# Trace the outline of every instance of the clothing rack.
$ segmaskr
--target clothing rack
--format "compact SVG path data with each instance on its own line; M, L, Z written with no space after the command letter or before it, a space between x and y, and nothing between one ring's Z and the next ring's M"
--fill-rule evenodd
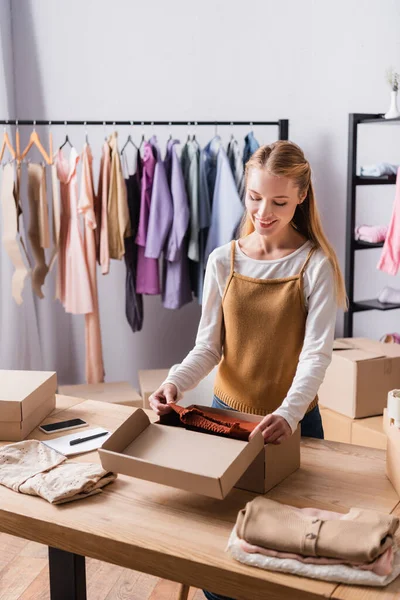
M384 242L372 243L356 240L354 234L356 222L356 192L358 186L373 185L392 185L396 183L396 176L385 176L379 177L357 176L357 154L358 126L364 124L383 124L399 123L400 119L384 119L382 114L358 113L350 113L349 118L348 143L348 166L347 189L347 216L346 239L346 264L345 277L347 293L349 301L349 308L344 317L344 337L353 337L353 326L354 314L358 312L377 310L381 311L391 310L400 308L400 304L383 304L376 299L354 301L355 251L384 247Z
M279 140L288 140L289 130L289 119L280 119L277 121L150 121L128 120L121 121L111 120L98 121L90 120L85 121L81 120L40 120L11 119L7 120L0 120L0 125L26 126L69 126L134 126L190 126L188 127L204 126L277 126L279 131Z

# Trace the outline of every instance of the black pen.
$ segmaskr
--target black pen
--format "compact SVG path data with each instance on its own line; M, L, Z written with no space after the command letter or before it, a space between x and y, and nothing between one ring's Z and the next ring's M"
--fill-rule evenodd
M101 433L96 434L83 438L77 438L70 441L69 443L71 446L74 445L87 441L100 437L101 437L108 434L110 432L103 432Z

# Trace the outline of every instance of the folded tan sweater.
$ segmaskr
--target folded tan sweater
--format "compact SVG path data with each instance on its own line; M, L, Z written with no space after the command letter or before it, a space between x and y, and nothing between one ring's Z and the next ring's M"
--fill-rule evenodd
M39 496L54 504L59 504L84 498L99 493L104 486L116 479L116 474L105 471L100 465L89 463L77 463L70 461L64 456L40 442L35 440L27 440L0 448L0 484L20 493Z
M399 518L365 509L353 508L341 519L322 519L305 514L300 510L259 496L247 504L245 508L239 512L236 524L237 536L250 544L265 548L309 556L329 557L364 563L371 562L386 551L393 543L393 536L399 525Z

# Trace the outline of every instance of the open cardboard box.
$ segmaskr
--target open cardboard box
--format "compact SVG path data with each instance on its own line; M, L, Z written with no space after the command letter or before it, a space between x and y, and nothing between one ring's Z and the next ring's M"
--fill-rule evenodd
M102 465L104 469L174 487L219 499L224 498L234 486L258 493L265 493L297 469L300 465L300 430L282 444L265 446L261 433L255 436L247 442L166 425L159 422L152 423L144 410L137 409L110 437L99 450ZM262 417L242 413L238 413L239 418L254 422L260 421ZM232 415L232 411L206 408L216 413Z
M26 438L32 430L44 420L52 411L55 407L55 395L57 387L57 377L55 372L11 370L0 370L0 440L11 441L20 441Z
M325 378L318 392L320 402L324 407L352 418L361 418L382 415L387 402L387 393L394 388L400 388L400 344L387 344L364 338L341 338L334 341L332 361L326 372Z

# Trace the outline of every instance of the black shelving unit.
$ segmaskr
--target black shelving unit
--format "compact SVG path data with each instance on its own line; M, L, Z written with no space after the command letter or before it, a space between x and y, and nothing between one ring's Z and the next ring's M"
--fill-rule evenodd
M357 186L374 185L392 185L396 183L396 175L380 177L356 176L357 157L358 126L364 124L395 124L400 125L400 118L392 119L384 119L382 114L351 113L349 117L348 152L348 173L347 196L346 241L346 258L345 279L347 292L349 300L349 310L345 313L344 326L344 337L353 337L353 323L354 313L372 310L391 310L400 308L400 304L394 304L382 303L375 299L354 302L355 251L382 247L383 243L373 244L356 240L354 236L356 221L356 198Z

